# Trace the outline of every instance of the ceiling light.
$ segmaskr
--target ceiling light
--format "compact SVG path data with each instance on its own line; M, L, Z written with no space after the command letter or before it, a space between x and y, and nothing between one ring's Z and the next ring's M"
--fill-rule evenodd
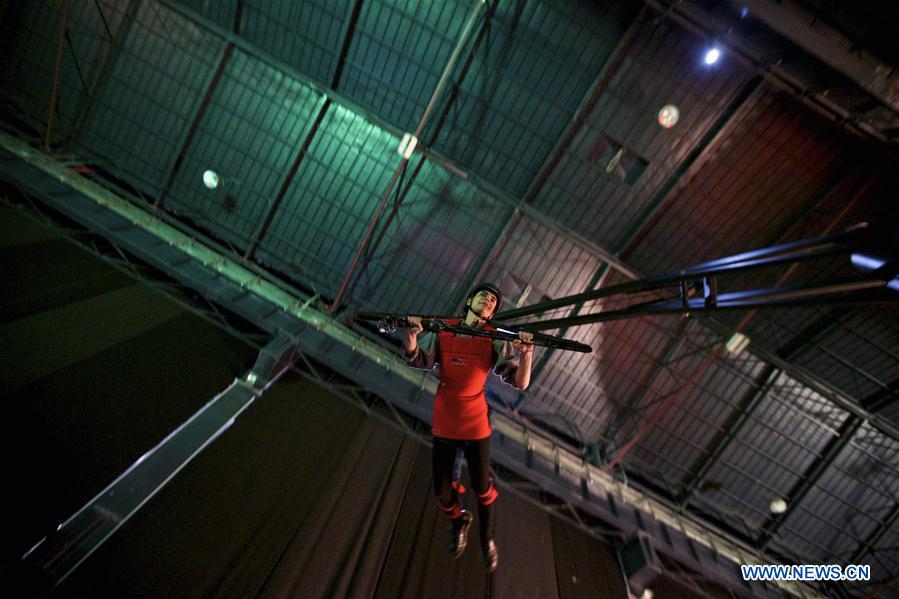
M203 182L205 186L209 189L214 189L218 187L220 181L219 176L215 171L211 170L206 170L203 174Z
M719 60L721 54L720 50L716 47L712 47L706 52L704 60L705 64L709 65L713 64Z
M407 159L411 158L418 141L417 137L409 133L405 133L397 149L397 153Z
M676 124L679 118L679 110L674 104L668 104L661 108L658 114L658 123L665 128L671 128Z
M771 512L775 514L783 514L787 509L787 503L784 499L780 498L776 498L770 501L769 507Z
M731 355L737 355L744 351L748 346L750 341L748 337L741 333L737 332L728 340L725 347L727 352Z

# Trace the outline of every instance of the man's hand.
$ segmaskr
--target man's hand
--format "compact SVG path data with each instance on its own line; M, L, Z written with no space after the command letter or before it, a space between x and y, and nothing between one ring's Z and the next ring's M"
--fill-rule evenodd
M519 390L524 390L529 386L531 371L531 359L534 346L532 342L533 338L533 333L521 331L518 334L519 339L513 343L513 347L517 348L520 353L520 360L516 371L514 384Z
M534 346L532 342L533 338L533 333L522 331L518 333L519 340L513 342L513 347L519 351L522 357L526 355L530 355L532 353Z
M407 355L413 354L417 348L417 337L423 330L420 316L409 316L406 320L409 326L404 329L405 337L404 344Z

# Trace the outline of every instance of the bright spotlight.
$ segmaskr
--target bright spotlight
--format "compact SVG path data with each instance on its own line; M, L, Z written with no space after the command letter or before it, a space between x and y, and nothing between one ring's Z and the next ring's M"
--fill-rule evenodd
M714 64L720 57L720 50L716 47L712 47L714 48L709 49L705 55L704 62L708 65Z

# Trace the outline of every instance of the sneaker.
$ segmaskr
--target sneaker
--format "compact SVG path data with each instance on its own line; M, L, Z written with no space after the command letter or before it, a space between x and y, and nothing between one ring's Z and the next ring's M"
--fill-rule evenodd
M473 521L473 515L467 510L463 509L461 513L461 517L451 520L452 526L451 539L449 547L454 559L458 559L463 553L467 545L469 530Z
M488 572L492 573L497 569L498 563L498 551L495 543L493 539L491 539L481 548L483 549L484 561L487 568Z

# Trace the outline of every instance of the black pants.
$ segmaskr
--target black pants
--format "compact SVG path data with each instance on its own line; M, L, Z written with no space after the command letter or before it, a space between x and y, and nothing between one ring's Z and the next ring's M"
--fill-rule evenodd
M457 448L462 450L468 466L470 480L478 497L478 505L481 541L484 543L493 537L494 520L493 516L495 501L497 494L489 471L490 457L490 438L475 440L453 440L434 437L433 442L433 473L434 491L440 506L451 518L458 514L458 491L453 486L453 471Z

